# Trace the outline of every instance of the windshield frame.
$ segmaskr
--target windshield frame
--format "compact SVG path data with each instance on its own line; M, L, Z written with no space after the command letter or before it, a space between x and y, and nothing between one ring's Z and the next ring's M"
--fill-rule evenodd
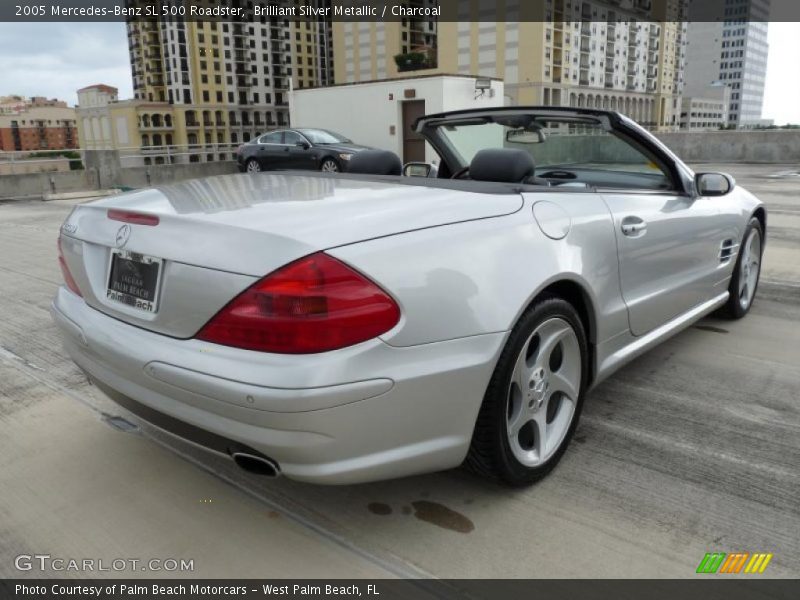
M671 192L693 197L693 173L679 158L651 133L625 116L613 111L568 107L514 106L512 107L497 107L478 110L469 109L429 115L419 118L414 125L414 130L425 138L439 155L452 174L467 166L442 131L442 127L460 122L479 121L490 122L501 121L514 116L532 116L543 119L585 119L598 122L612 134L626 142L641 152L653 158L669 177L675 189Z

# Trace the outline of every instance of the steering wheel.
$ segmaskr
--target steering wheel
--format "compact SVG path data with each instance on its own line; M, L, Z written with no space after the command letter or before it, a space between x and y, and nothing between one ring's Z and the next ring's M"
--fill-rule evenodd
M458 179L462 178L462 176L468 173L470 169L469 165L466 166L461 168L451 175L450 179Z

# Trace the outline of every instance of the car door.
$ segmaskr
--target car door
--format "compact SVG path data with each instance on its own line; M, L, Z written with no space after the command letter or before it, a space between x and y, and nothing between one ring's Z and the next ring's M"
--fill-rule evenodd
M298 132L287 130L285 134L284 142L286 146L286 159L284 168L297 169L317 169L315 153L307 139Z
M694 197L680 193L643 190L604 190L600 191L612 215L616 234L622 296L628 309L630 327L633 335L643 335L684 312L708 300L713 296L718 278L720 242L723 235L716 198Z
M266 170L285 168L281 165L285 164L286 147L284 144L284 131L274 131L261 136L258 140L257 145L257 158L262 168Z

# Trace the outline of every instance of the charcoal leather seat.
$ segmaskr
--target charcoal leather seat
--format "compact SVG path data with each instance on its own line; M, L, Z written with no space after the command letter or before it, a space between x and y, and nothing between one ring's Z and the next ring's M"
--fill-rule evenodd
M479 150L470 162L469 173L470 179L478 181L516 183L529 183L539 185L550 185L548 180L535 177L535 162L531 155L523 150L511 148L492 148Z

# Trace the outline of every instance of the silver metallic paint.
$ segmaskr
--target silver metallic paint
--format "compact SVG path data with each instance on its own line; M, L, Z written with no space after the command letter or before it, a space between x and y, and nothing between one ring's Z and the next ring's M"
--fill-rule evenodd
M724 303L735 259L718 262L720 237L740 238L759 201L740 188L713 200L680 195L558 192L480 194L415 186L275 174L212 179L173 188L133 193L80 207L70 216L62 237L66 261L87 296L86 303L62 286L53 304L53 315L64 335L67 350L80 367L118 391L183 421L247 444L278 461L287 477L325 483L352 483L455 467L465 457L485 388L509 331L527 306L549 285L567 280L582 289L591 311L589 338L595 352L593 386L628 361ZM333 352L304 356L257 353L186 339L225 302L257 278L290 261L322 249L367 274L394 296L403 310L400 323L380 338ZM111 206L157 213L162 218L159 227L132 226L128 249L166 258L164 293L159 314L151 319L102 305L104 262L120 224L105 218L105 209ZM570 220L569 232L557 241L546 236L534 217L533 204L544 200L560 207ZM647 214L647 235L627 240L620 228L626 215ZM682 304L679 313L664 306L663 294ZM636 260L645 261L653 272L644 272Z

